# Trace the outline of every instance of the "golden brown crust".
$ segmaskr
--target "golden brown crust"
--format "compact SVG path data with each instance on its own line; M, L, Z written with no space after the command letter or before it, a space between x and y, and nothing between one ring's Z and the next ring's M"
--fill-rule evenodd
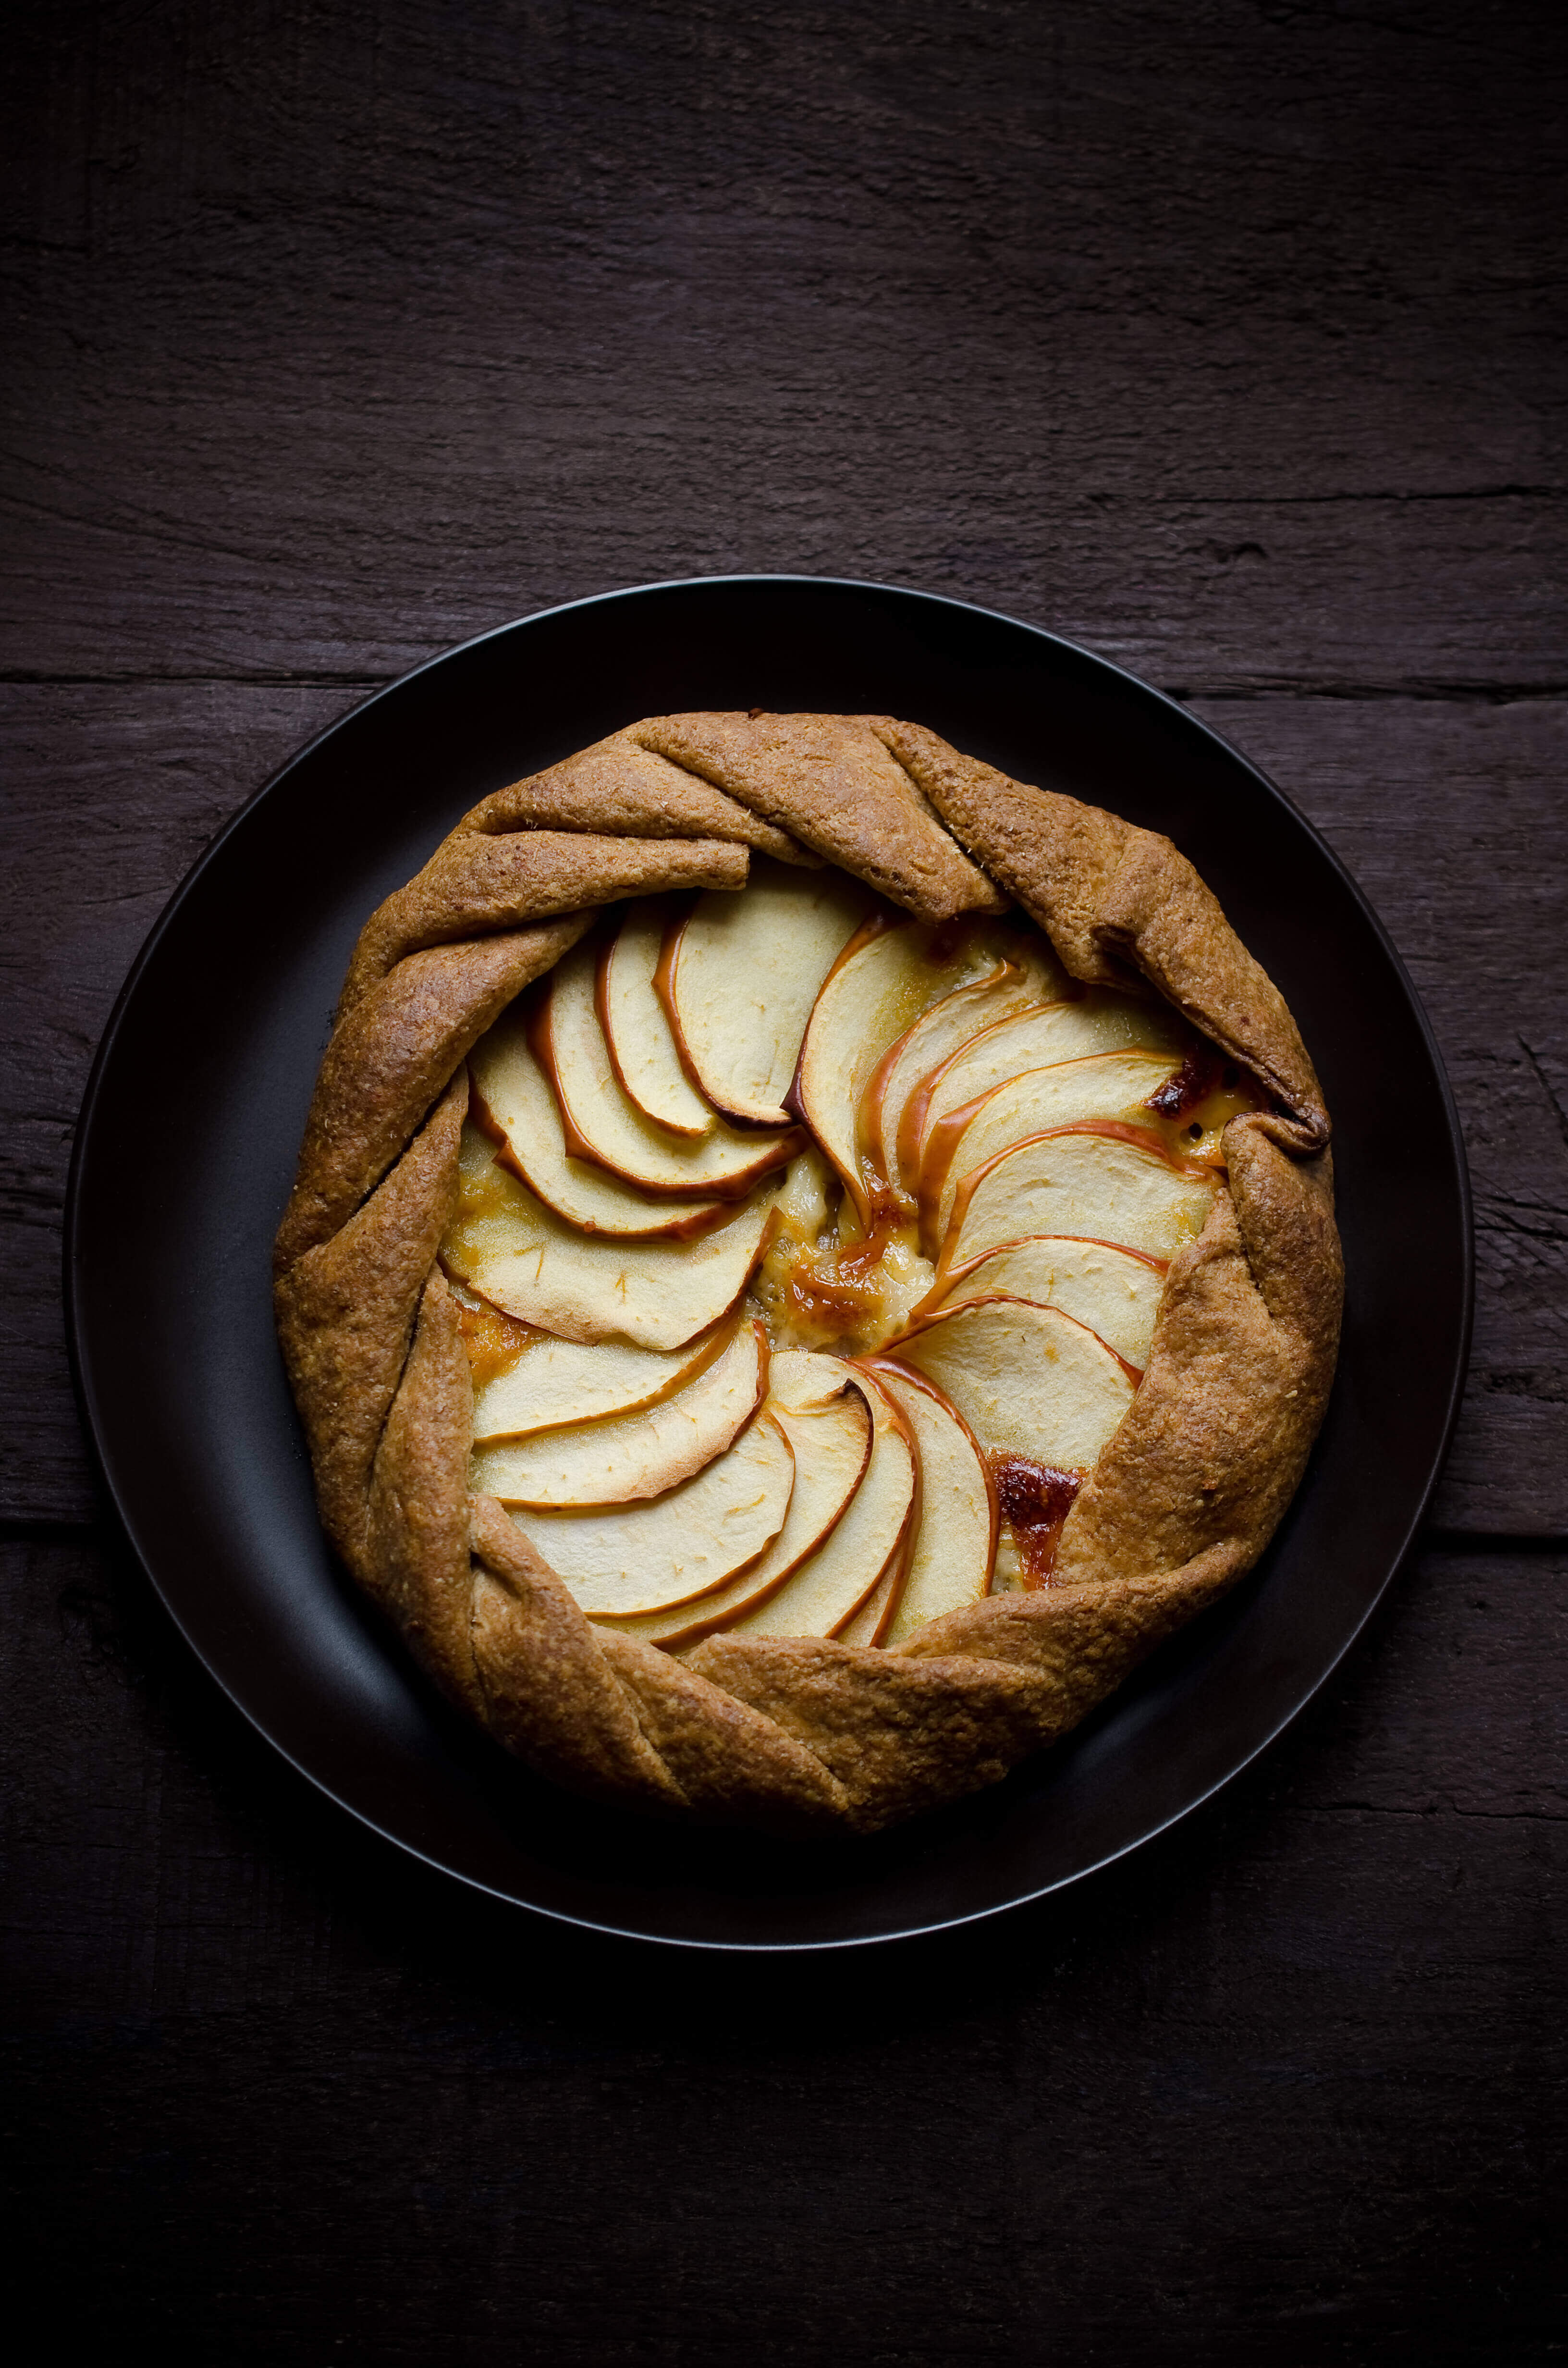
M655 718L485 802L366 928L323 1068L276 1257L278 1332L311 1446L324 1524L341 1554L448 1693L532 1767L579 1790L656 1813L806 1831L826 1825L865 1832L985 1784L1078 1722L1141 1658L1255 1563L1297 1485L1333 1379L1342 1283L1323 1099L1289 1011L1183 857L1114 816L1007 780L917 727L882 718L705 716ZM472 1395L454 1305L434 1258L452 1204L466 1052L508 1001L577 941L593 912L561 913L561 901L735 882L748 845L776 851L782 828L932 920L1018 898L1084 980L1120 980L1131 963L1265 1083L1280 1106L1226 1129L1228 1179L1200 1239L1172 1263L1143 1383L1065 1524L1051 1588L990 1599L929 1624L892 1651L716 1634L679 1658L594 1626L498 1504L468 1493ZM986 870L959 853L938 814Z
M456 1203L460 1129L467 1103L466 1072L459 1072L418 1134L374 1193L335 1235L300 1257L274 1287L278 1331L294 1395L310 1435L319 1508L326 1531L351 1570L368 1583L367 1533L370 1482L377 1452L404 1367L421 1298Z
M863 718L791 714L689 713L653 718L633 728L640 745L699 773L738 802L872 885L896 904L926 921L941 922L965 911L1000 912L1007 904L988 877L960 853L911 780Z
M958 836L1047 932L1071 974L1089 983L1116 984L1132 965L1203 1031L1254 1074L1299 1122L1298 1143L1305 1149L1327 1142L1328 1120L1315 1072L1283 997L1231 929L1217 901L1188 861L1165 838L1066 797L1021 784L960 753L924 727L877 718L877 731Z
M749 858L745 848L717 839L655 841L539 830L495 837L459 834L446 840L415 879L384 902L363 929L356 948L338 1008L345 1014L406 954L414 951L505 930L654 890L711 888L739 891L745 883Z
M474 1668L471 1635L472 1587L467 1469L472 1427L472 1382L455 1308L443 1276L436 1269L426 1283L409 1355L375 1460L369 1496L368 1540L370 1592L399 1626L414 1652L453 1700L463 1704L472 1696Z
M815 865L821 859L707 781L638 744L633 727L618 733L543 771L497 791L472 809L459 826L459 833L500 834L543 828L652 838L710 838L733 841L795 864Z
M552 967L590 926L591 913L485 939L414 951L356 1004L335 1028L321 1067L292 1193L275 1245L275 1272L282 1275L308 1250L330 1239L393 1164L476 1040L523 987Z

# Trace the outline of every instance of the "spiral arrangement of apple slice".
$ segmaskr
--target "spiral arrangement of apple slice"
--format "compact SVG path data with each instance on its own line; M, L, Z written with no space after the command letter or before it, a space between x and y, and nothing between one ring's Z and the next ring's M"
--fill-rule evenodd
M999 1586L1045 1584L1064 1512L1125 1415L1148 1358L1169 1258L1202 1228L1220 1172L1219 1130L1250 1098L1153 998L1070 983L1043 936L1021 919L971 916L937 928L890 910L848 875L755 860L745 890L631 903L575 949L474 1047L458 1214L442 1247L462 1309L476 1378L472 1485L500 1499L591 1617L674 1650L718 1629L884 1645Z

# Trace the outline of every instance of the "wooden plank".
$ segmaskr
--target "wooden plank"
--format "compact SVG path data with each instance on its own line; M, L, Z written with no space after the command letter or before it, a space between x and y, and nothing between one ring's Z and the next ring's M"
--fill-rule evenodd
M1568 701L1482 703L1259 700L1198 702L1210 719L1265 764L1326 833L1379 906L1428 1005L1465 1119L1478 1202L1480 1275L1475 1372L1437 1518L1455 1529L1545 1533L1568 1531L1568 1158L1560 1105L1568 1092L1568 984L1561 963L1568 827L1559 790L1568 752ZM0 881L0 919L19 1019L0 1092L8 1249L18 1283L6 1314L0 1508L16 1518L81 1519L92 1502L60 1340L57 1231L72 1123L92 1053L125 969L172 888L211 832L286 753L353 698L340 689L206 686L0 689L0 758L14 790Z
M7 791L0 838L0 973L6 981L9 1024L0 1059L0 1225L8 1290L0 1306L0 1518L48 1520L89 1519L95 1508L94 1482L78 1425L64 1350L60 1274L60 1229L74 1125L93 1056L124 976L173 890L222 824L286 757L354 699L343 689L186 687L160 689L0 689L0 768Z
M749 1963L629 1948L522 1918L450 1887L350 1826L269 1753L198 1670L133 1574L85 1542L0 1550L0 1769L9 1809L8 2119L21 2163L15 2228L56 2316L128 2348L176 2327L190 2356L305 2367L333 2351L366 2363L511 2362L521 2326L531 2354L574 2364L724 2362L757 2346L778 2362L1090 2359L1250 2368L1262 2357L1312 2364L1545 2362L1562 2326L1561 1913L1565 1885L1562 1705L1567 1696L1561 1554L1424 1555L1319 1705L1216 1803L1104 1876L1000 1922L909 1948Z
M666 575L755 568L872 575L1040 617L1156 678L1192 686L1562 687L1565 541L1559 345L1540 308L1563 269L1560 73L1531 10L1478 36L1465 0L1438 0L1410 25L1360 12L1163 12L1140 2L881 9L653 12L615 0L586 14L431 12L417 0L381 0L370 19L280 0L253 19L180 4L38 20L13 72L17 217L3 265L12 306L0 630L12 676L111 678L390 675L473 632L551 601Z
M1476 1207L1478 1275L1474 1348L1463 1418L1434 1510L1437 1521L1464 1530L1568 1534L1568 703L1552 700L1468 704L1269 699L1193 701L1199 711L1267 768L1327 837L1385 920L1431 1017L1463 1121Z

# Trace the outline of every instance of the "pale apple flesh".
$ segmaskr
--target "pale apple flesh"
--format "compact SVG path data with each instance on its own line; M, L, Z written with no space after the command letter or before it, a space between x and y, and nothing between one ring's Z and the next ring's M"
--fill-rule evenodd
M970 1302L950 1313L940 1313L893 1346L892 1353L933 1382L968 1426L982 1452L1027 1459L1063 1471L1090 1471L1126 1414L1136 1383L1127 1366L1098 1337L1058 1309L999 1297Z
M667 898L639 900L630 907L618 931L600 952L596 982L598 1014L611 1064L622 1090L649 1121L680 1136L697 1139L713 1132L717 1114L686 1076L665 1009L653 986L666 928L674 918Z
M959 1179L1028 1137L1089 1119L1135 1121L1151 1096L1168 1082L1173 1068L1168 1054L1108 1052L1032 1070L991 1088L977 1099L951 1110L927 1132L917 1193L924 1249L934 1257L949 1221Z
M945 1396L929 1383L883 1360L871 1368L908 1421L916 1446L920 1474L920 1517L902 1588L890 1601L885 1620L867 1642L893 1645L932 1619L983 1599L990 1588L997 1535L997 1507L989 1472L974 1437Z
M778 1589L759 1605L726 1623L726 1633L785 1636L836 1634L872 1593L892 1556L903 1550L917 1509L917 1468L910 1429L889 1395L872 1376L846 1366L851 1383L863 1394L874 1425L869 1463L852 1501L824 1544Z
M755 857L745 892L704 892L677 932L661 973L672 1028L689 1078L717 1109L734 1120L772 1126L790 1122L785 1104L816 996L843 949L871 910L870 893L838 871L806 872Z
M511 1517L586 1613L643 1614L698 1598L757 1561L784 1526L794 1480L793 1453L780 1426L761 1413L730 1447L695 1477L655 1500L600 1510L529 1510Z
M648 1349L617 1342L588 1344L564 1341L542 1332L531 1332L506 1368L475 1389L473 1436L476 1444L534 1434L601 1417L633 1414L665 1398L690 1380L727 1344L722 1329L695 1343L671 1350Z
M541 1026L535 1039L558 1101L569 1150L632 1194L703 1193L733 1199L743 1195L765 1175L783 1165L801 1143L797 1130L744 1134L717 1123L701 1137L674 1137L649 1119L629 1097L617 1077L598 1017L595 947L585 940L567 953L550 977Z
M898 1546L890 1556L874 1588L854 1613L833 1633L836 1642L868 1648L881 1645L905 1581L920 1520L918 1510Z
M862 1158L872 1147L862 1136L862 1100L885 1052L935 998L948 996L956 965L969 958L968 940L945 928L906 920L851 942L824 983L812 1011L790 1100L835 1168L867 1222L871 1212Z
M726 1349L682 1389L637 1412L596 1418L526 1438L477 1447L471 1470L473 1488L507 1505L533 1508L625 1504L662 1496L703 1469L728 1448L758 1409L766 1391L769 1349L764 1327L756 1322L743 1325Z
M503 1311L545 1332L576 1343L621 1342L653 1349L676 1349L705 1333L740 1302L778 1222L772 1193L761 1192L716 1229L690 1241L621 1242L586 1236L563 1223L494 1157L494 1144L471 1123L464 1126L460 1160L461 1186L459 1212L442 1247L449 1269Z
M969 1300L1000 1294L1059 1308L1096 1332L1114 1351L1141 1372L1147 1366L1166 1271L1165 1261L1101 1241L1044 1235L1006 1244L949 1274L945 1284L914 1313L918 1319L930 1315L939 1306L949 1311Z
M960 1179L937 1267L937 1288L945 1289L949 1276L987 1251L1033 1235L1062 1235L1104 1240L1168 1260L1198 1235L1209 1215L1220 1178L1212 1169L1191 1167L1168 1158L1158 1138L1134 1129L1090 1124L1037 1135Z
M1020 962L1009 960L999 962L986 977L952 989L921 1014L882 1056L865 1090L862 1130L868 1151L880 1176L892 1185L913 1180L917 1162L917 1140L909 1140L907 1164L903 1156L905 1115L912 1098L949 1056L989 1024L1040 1003L1041 982L1037 972Z
M470 1058L476 1117L503 1139L508 1158L531 1191L565 1224L585 1234L645 1240L660 1237L688 1238L722 1221L727 1212L723 1202L714 1196L653 1201L591 1162L570 1156L551 1079L536 1054L529 1020L515 1008L483 1039Z
M615 1633L676 1651L716 1631L890 1647L998 1586L1046 1583L1048 1567L997 1502L1023 1475L1089 1474L1123 1419L1147 1361L1169 1260L1202 1230L1223 1171L1178 1151L1149 1104L1190 1047L1183 1023L1134 993L1072 989L1045 939L1014 918L968 917L939 929L895 915L841 874L794 871L759 859L746 892L642 902L575 949L474 1048L472 1121L462 1132L459 1212L441 1247L448 1271L531 1330L519 1346L476 1317L473 1486L500 1498L589 1614Z
M1018 1009L995 1020L949 1054L912 1092L901 1127L900 1157L905 1176L912 1183L922 1167L932 1130L941 1119L1026 1073L1103 1053L1140 1051L1168 1055L1172 1067L1180 1064L1185 1043L1175 1017L1162 1007L1113 991L1096 990L1079 998Z
M795 1485L783 1529L763 1555L743 1574L682 1608L609 1622L617 1632L674 1650L687 1646L773 1595L827 1540L859 1488L869 1457L873 1429L867 1405L840 1365L837 1391L812 1403L790 1408L770 1395L767 1410L787 1437L795 1458Z

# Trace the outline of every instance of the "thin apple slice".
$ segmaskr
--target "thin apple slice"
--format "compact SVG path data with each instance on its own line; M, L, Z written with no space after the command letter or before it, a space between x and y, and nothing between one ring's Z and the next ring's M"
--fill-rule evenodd
M1167 1262L1126 1248L1094 1240L1045 1236L1017 1241L990 1252L949 1274L943 1288L915 1311L917 1319L933 1314L938 1304L948 1313L970 1300L1001 1294L1062 1309L1097 1334L1117 1353L1141 1372L1147 1366L1154 1325L1164 1288Z
M1023 1008L994 1021L949 1055L911 1096L901 1129L900 1155L911 1180L921 1168L932 1129L943 1117L1025 1072L1103 1053L1121 1051L1168 1053L1175 1066L1184 1051L1174 1016L1162 1007L1111 990L1090 989L1077 999Z
M873 1427L865 1397L849 1384L847 1372L841 1364L835 1391L799 1408L787 1407L770 1395L767 1411L785 1433L795 1457L795 1485L784 1527L762 1557L742 1575L685 1607L610 1623L617 1632L673 1649L682 1648L768 1598L824 1544L861 1484L869 1458Z
M863 1094L884 1053L921 1009L950 986L955 959L951 931L907 920L850 942L824 983L811 1013L790 1099L842 1178L865 1224L870 1223L869 1197L861 1167L860 1112Z
M729 1448L759 1406L766 1390L769 1346L760 1323L744 1324L724 1350L681 1390L638 1412L595 1420L527 1438L476 1448L472 1466L472 1485L479 1493L492 1495L506 1505L534 1508L625 1504L662 1496L700 1471Z
M485 1034L469 1057L478 1118L488 1121L505 1143L508 1157L530 1190L557 1217L584 1234L614 1236L624 1240L687 1239L723 1220L726 1204L717 1197L653 1201L594 1163L570 1155L555 1095L531 1040L528 1019L515 1006Z
M661 970L662 990L682 1060L694 1084L726 1115L749 1122L779 1127L790 1121L783 1101L794 1076L804 1032L819 990L844 947L869 914L872 900L864 886L839 871L802 872L765 859L754 859L744 894L704 893L678 929Z
M890 1557L872 1591L849 1618L835 1633L836 1642L868 1648L878 1644L886 1631L907 1575L917 1517L897 1549Z
M853 1500L824 1543L763 1602L725 1623L726 1633L785 1636L835 1635L874 1590L892 1555L903 1550L917 1510L917 1468L910 1428L878 1380L858 1368L846 1368L853 1386L861 1391L872 1417L873 1435L869 1463Z
M511 1516L585 1612L623 1614L648 1613L695 1599L756 1562L784 1527L794 1480L793 1454L781 1426L762 1413L726 1452L693 1478L657 1499L606 1510L533 1510Z
M940 1314L889 1348L899 1362L914 1366L943 1393L986 1454L1021 1457L1062 1470L1091 1471L1131 1403L1135 1383L1122 1360L1085 1326L1055 1309L1000 1297L971 1302L949 1314Z
M459 1212L443 1244L443 1257L452 1272L509 1315L559 1338L574 1342L625 1341L647 1349L676 1349L707 1331L740 1300L778 1224L775 1193L761 1191L722 1225L690 1241L619 1242L588 1237L565 1224L494 1157L494 1145L474 1126L465 1123L460 1160L461 1185Z
M918 1203L923 1248L934 1257L950 1214L958 1179L1023 1140L1055 1128L1088 1120L1136 1120L1143 1105L1171 1076L1174 1063L1167 1053L1122 1052L1099 1053L1033 1069L990 1088L975 1100L950 1110L927 1131L919 1175Z
M920 1014L882 1056L866 1088L862 1111L862 1132L869 1155L881 1176L895 1186L906 1180L913 1186L917 1159L917 1142L911 1140L907 1179L901 1156L903 1123L912 1097L951 1054L992 1023L1040 1004L1041 982L1037 969L1011 959L998 962L986 976L951 990Z
M667 1397L697 1375L727 1344L725 1333L719 1330L694 1344L671 1350L657 1350L615 1343L584 1344L562 1340L541 1331L529 1334L511 1362L492 1380L476 1387L473 1423L474 1443L525 1437L593 1420L635 1413Z
M904 1582L869 1642L893 1645L932 1619L983 1599L990 1588L998 1528L996 1498L989 1473L973 1434L945 1396L924 1379L879 1360L872 1369L905 1417L915 1439L920 1466L920 1513Z
M783 1165L801 1144L799 1131L742 1134L715 1121L711 1131L699 1138L672 1137L645 1116L625 1091L616 1075L597 1012L595 948L584 941L558 962L544 991L540 1022L533 1040L555 1091L569 1151L635 1190L651 1193L698 1192L731 1198L742 1196L764 1175Z
M952 1215L943 1243L934 1288L945 1291L951 1275L992 1249L1038 1235L1062 1235L1101 1240L1168 1260L1203 1229L1220 1178L1213 1170L1171 1160L1157 1137L1140 1129L1092 1122L1032 1137L963 1178L955 1195Z
M630 906L618 931L600 951L597 979L597 1008L608 1054L621 1088L647 1119L682 1137L699 1138L713 1132L717 1113L691 1084L683 1068L667 1014L653 986L666 929L676 916L668 898L640 899Z

